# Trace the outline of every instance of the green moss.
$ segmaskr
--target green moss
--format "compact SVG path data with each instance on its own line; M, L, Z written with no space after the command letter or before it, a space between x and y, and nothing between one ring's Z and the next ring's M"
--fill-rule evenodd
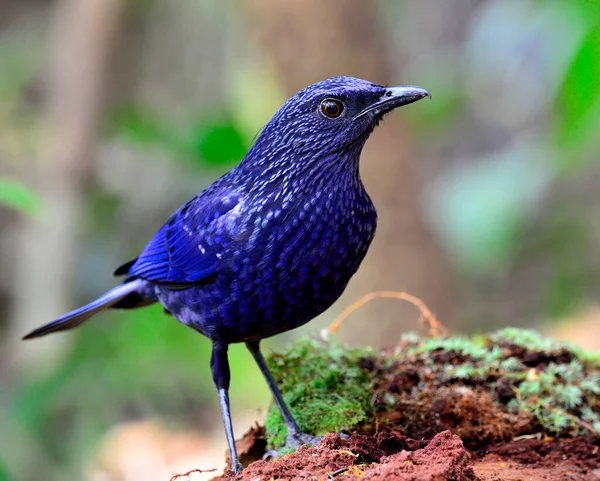
M559 364L551 363L544 367L530 370L525 380L516 387L516 398L511 408L533 412L544 429L555 434L561 434L568 430L574 434L581 434L593 430L600 435L598 428L600 405L598 394L600 390L600 374L591 370L587 364L576 358L567 364Z
M294 343L285 355L273 354L268 361L270 369L282 392L285 400L303 431L318 436L331 432L338 432L350 429L369 418L373 414L370 402L372 395L372 384L368 371L361 366L361 362L375 356L370 349L354 349L343 346L334 340L330 341L302 338ZM287 431L277 407L273 406L265 423L268 442L271 447L281 447L285 443Z
M462 356L468 356L475 360L486 359L490 360L499 359L501 356L501 351L494 349L490 350L485 344L482 339L477 337L473 338L461 337L456 337L433 339L419 339L412 348L408 352L415 354L423 354L435 351L443 351L454 352Z
M563 347L567 347L565 343L561 343L553 338L545 337L540 333L534 330L509 327L495 332L489 335L489 339L492 343L499 344L511 344L533 351L537 351L550 353L560 351Z
M514 392L514 397L506 407L513 412L531 413L546 431L556 434L581 434L592 429L598 434L600 403L598 396L600 392L600 373L598 369L598 354L585 352L570 345L542 335L534 330L506 328L485 336L417 340L414 336L402 339L408 344L407 351L413 355L420 356L426 364L433 366L437 364L434 354L450 353L455 355L452 363L444 365L442 371L449 383L458 380L472 383L487 383L490 390L502 379L507 380ZM530 367L523 362L525 358L529 358Z

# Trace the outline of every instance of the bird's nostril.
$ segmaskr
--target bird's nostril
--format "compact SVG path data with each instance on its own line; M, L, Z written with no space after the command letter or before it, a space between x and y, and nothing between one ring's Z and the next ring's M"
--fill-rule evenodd
M388 90L385 94L386 97L390 97L392 96L392 92Z

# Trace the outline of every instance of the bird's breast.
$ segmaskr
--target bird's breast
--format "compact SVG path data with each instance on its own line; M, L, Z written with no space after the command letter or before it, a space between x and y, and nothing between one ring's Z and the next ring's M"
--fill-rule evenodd
M375 233L377 217L375 209L367 195L343 195L334 190L315 194L291 205L268 211L255 220L255 227L249 238L248 251L239 250L235 270L237 287L245 292L239 300L240 316L254 319L255 323L264 327L255 329L262 332L269 331L269 335L291 329L308 321L328 308L342 293L364 258Z
M259 264L265 267L275 268L281 276L286 276L290 272L298 269L309 270L312 276L322 277L329 271L341 271L346 272L358 267L375 234L377 218L375 209L368 195L364 192L352 190L348 192L337 189L320 190L295 202L283 203L280 208L271 209L253 223L256 227L251 237L255 239L256 245L251 246L260 257Z

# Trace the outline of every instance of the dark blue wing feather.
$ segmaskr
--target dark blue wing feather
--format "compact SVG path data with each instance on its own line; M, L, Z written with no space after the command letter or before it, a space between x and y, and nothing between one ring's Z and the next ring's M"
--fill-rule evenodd
M201 195L180 208L163 226L145 248L137 259L129 269L128 276L166 284L182 285L199 283L216 274L224 256L224 252L235 234L236 219L239 215L241 196L236 194L221 196Z

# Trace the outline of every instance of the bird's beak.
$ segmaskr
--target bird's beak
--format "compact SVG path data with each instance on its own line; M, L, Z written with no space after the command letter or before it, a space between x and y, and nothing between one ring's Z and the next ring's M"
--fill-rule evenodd
M415 86L399 86L387 88L378 101L368 107L354 117L353 121L363 116L368 113L372 113L374 115L380 115L388 112L394 109L417 101L426 97L431 98L431 94L425 89Z

